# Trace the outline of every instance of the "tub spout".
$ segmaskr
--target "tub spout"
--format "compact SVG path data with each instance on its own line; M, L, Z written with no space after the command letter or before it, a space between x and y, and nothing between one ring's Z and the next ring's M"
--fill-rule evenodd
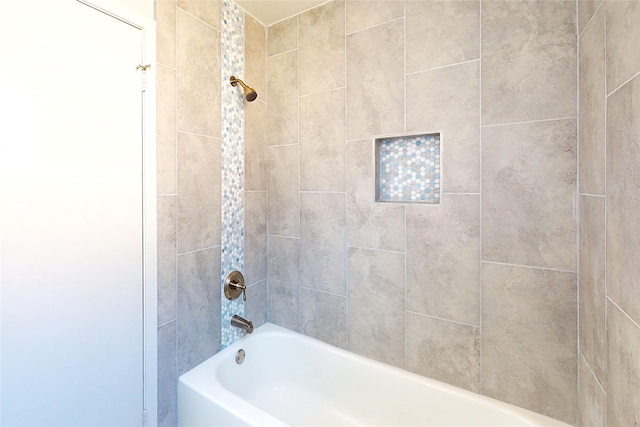
M231 325L235 327L237 327L245 331L250 334L253 332L253 326L252 322L245 319L237 315L233 315L232 319L231 320Z

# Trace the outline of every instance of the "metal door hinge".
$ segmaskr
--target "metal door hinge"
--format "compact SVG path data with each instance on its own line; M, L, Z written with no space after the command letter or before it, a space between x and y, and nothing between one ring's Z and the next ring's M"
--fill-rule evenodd
M136 68L136 70L142 70L141 82L142 86L142 92L146 91L146 70L151 67L151 64L143 65L139 64Z

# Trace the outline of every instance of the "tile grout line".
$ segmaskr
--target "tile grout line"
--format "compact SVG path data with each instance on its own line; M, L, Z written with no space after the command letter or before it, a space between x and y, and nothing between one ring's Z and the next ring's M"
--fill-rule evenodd
M554 118L523 121L505 123L489 124L481 125L481 128L485 128L516 125L531 124L556 121L567 120L573 120L577 119L577 115L575 116L571 116Z
M390 250L374 248L365 247L352 245L348 245L349 250L350 249L355 249L371 251L385 252L386 253L404 254L406 252L400 251Z
M607 394L601 382L599 381L592 368L586 359L583 353L580 353L578 356L579 360L581 358L584 362L592 376L595 380L604 395L607 396Z
M220 33L222 33L222 28L218 29L209 23L198 17L192 13L176 5L176 11L179 10L189 16L195 19L201 23ZM176 15L177 17L177 12ZM177 29L177 24L176 27Z
M170 320L158 325L157 329L159 330L160 329L166 326L167 326L172 323L177 322L177 318L174 318Z
M640 329L640 324L633 319L629 314L614 301L611 297L607 296L606 299L618 309L624 316L625 317L634 324L636 328Z
M528 268L540 270L559 272L564 273L568 273L577 274L578 272L574 270L569 270L553 268L535 266L520 264L518 264L503 262L483 260L480 262L487 264L501 265L515 267L524 268Z
M345 311L345 340L346 342L345 349L350 349L350 338L349 327L350 323L349 308L349 254L349 243L348 198L348 179L346 171L349 171L348 162L348 150L349 146L347 141L348 133L347 98L347 87L348 83L347 78L347 11L350 2L344 1L344 17L343 21L344 29L343 46L344 56L343 54L344 66L343 72L344 84L344 100L343 104L344 110L344 120L343 137L344 139L343 148L345 152L345 238L344 242L345 246L345 258L344 262L345 272L345 292L346 296Z
M291 53L299 49L298 48L297 46L294 48L293 48L283 51L276 53L272 55L267 55L267 59L271 59L278 56L282 56L286 54ZM297 15L296 16L297 18ZM297 32L297 29L296 30Z
M300 192L301 186L301 176L300 133L300 59L299 20L299 14L295 14L296 36L296 78L297 82L296 87L296 98L297 108L296 112L297 138L297 170L298 186L297 190L298 196L298 257L297 266L298 288L298 302L297 306L298 314L298 330L302 333L301 322L301 291L300 256L302 244L301 221L301 196Z
M267 292L266 293L266 314L265 312L266 321L269 322L270 318L270 307L269 264L269 238L268 227L269 223L268 218L269 192L268 167L269 167L267 146L268 130L267 121L268 113L268 96L267 89L268 67L267 55L268 39L268 31L266 26L262 25L265 42L263 55L264 61L264 71L263 69L265 87L264 88L265 93L264 108L264 112L265 122L263 132L263 136L262 147L264 150L265 161L264 176L266 190L265 223L265 242L266 246L265 251L265 257L266 269L265 276Z
M178 244L179 240L179 224L178 224L180 200L179 195L179 163L178 158L179 150L178 127L178 83L179 75L178 70L179 62L178 39L178 22L177 3L171 2L174 9L174 40L175 50L174 55L175 67L174 90L173 96L174 106L174 140L175 150L174 167L176 195L175 218L175 260L174 264L175 274L175 279L174 288L176 296L175 306L176 320L175 351L175 360L176 364L175 369L176 379L176 383L179 376L179 369L180 365L179 354L179 333L180 321L179 298ZM176 403L176 418L177 416L177 401Z
M328 295L336 296L342 298L348 298L346 297L348 296L339 294L332 292L326 291L321 289L313 288L306 286L300 285L300 289L304 289Z
M482 202L483 198L482 179L482 93L482 0L479 0L478 4L479 12L479 36L478 47L479 51L478 68L478 129L478 134L479 178L478 186L479 192L479 213L478 221L479 225L479 240L478 244L479 256L478 264L479 268L479 293L478 297L479 313L478 325L479 331L479 353L479 390L480 394L484 394L483 356L484 350L483 344L484 340L483 317L483 289L482 246Z
M576 24L577 28L578 38L582 37L582 36L586 30L588 28L601 7L604 3L604 0L601 0L601 2L598 6L589 20L582 31L580 31L578 18L577 20L576 18ZM580 0L576 0L576 15L578 15L578 5ZM579 18L579 16L576 17Z
M416 315L430 318L437 319L441 321L448 322L473 328L475 329L479 329L480 327L479 325L475 325L463 322L453 320L433 315L421 313L413 310L406 310L407 313L410 313Z
M176 132L178 133L196 136L203 137L211 139L217 139L222 140L222 137L218 137L204 134L193 132L177 129L177 125L176 127Z
M608 90L607 71L608 73L607 60L607 53L608 25L607 26L608 16L608 12L606 8L604 10L604 64L604 126L604 173L605 177L604 182L604 269L604 301L603 309L604 313L603 352L605 356L608 352L608 347L607 343L608 337L608 316L607 312L608 284L607 275L608 277L608 265L607 261L608 249L607 240L608 232L608 228L607 224L608 220L607 195L607 184L608 164L607 160L608 142L608 98L607 94ZM604 360L605 368L606 373L608 370L608 361L606 356ZM605 422L607 422L608 414L608 407L605 410Z
M172 71L176 72L177 66L173 66L173 67L167 64L165 64L161 62L157 61L157 58L156 60L156 65L162 68L165 68Z
M404 19L404 16L396 18L395 18L367 27L348 33L346 33L346 28L345 31L345 35L347 36L362 32L373 29L373 28L380 27L395 21L400 21L398 20Z
M203 248L193 250L184 252L177 252L176 250L177 256L178 257L184 255L186 255L204 251L217 248L221 248L221 245L214 245L216 246L211 246Z
M294 142L296 143L279 144L275 145L268 145L267 148L283 147L294 146L299 145L298 142Z
M404 329L404 368L408 369L408 332L407 321L408 299L407 260L407 237L408 233L407 228L407 207L406 204L403 208L404 218L404 253L403 257L404 265ZM404 78L403 82L404 98L404 128L404 133L407 133L407 81L408 79L407 70L407 10L406 1L403 1L403 70ZM374 191L378 192L378 189L374 187ZM374 177L376 175L374 171Z
M576 350L577 354L576 363L576 382L575 386L576 392L576 409L575 419L576 425L579 425L580 413L580 404L579 404L581 385L580 370L579 361L581 353L580 326L581 319L580 314L580 226L581 222L580 217L581 206L580 199L580 154L581 150L580 127L580 34L578 9L579 11L578 0L575 0L574 5L575 9L576 41L576 80L577 84L576 97L576 139L577 143L576 156L576 185L574 205L574 219L576 226L576 267L577 271L576 282L576 323L575 327L576 333Z
M423 73L440 70L443 69L468 64L475 62L480 62L480 57L477 58L473 59L472 59L440 66L427 69L410 72L406 73L406 76L411 76Z
M267 235L273 237L289 239L300 240L300 237L294 236L279 235L275 234L269 234Z
M299 95L299 98L302 98L314 96L327 93L346 89L346 84L342 86L336 87L328 89L326 89L315 92Z
M625 81L617 87L610 93L607 96L606 94L606 98L613 95L621 89L626 85L637 77L640 76L640 71L639 71Z

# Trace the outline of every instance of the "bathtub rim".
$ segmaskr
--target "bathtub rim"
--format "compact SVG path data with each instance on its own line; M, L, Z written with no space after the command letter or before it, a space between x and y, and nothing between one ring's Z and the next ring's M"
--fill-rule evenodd
M384 369L406 380L421 382L440 392L491 406L497 410L523 420L529 427L572 427L572 425L539 413L481 394L465 389L360 355L274 324L267 322L253 330L253 335L246 334L235 342L195 367L179 376L178 387L178 407L180 407L181 394L180 390L186 387L199 394L209 401L251 426L290 426L281 420L249 402L227 388L219 379L217 372L218 368L228 357L235 358L235 353L249 340L257 336L270 335L290 336L305 343L317 348L321 351L328 352L355 362L365 364L377 369ZM259 424L255 424L257 419L261 420ZM180 412L178 418L180 425Z

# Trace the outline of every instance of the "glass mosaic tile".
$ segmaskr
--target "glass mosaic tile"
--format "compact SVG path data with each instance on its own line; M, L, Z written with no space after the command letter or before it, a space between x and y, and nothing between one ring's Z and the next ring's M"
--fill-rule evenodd
M221 26L222 30L221 45L222 54L221 73L222 138L221 145L221 170L222 192L221 217L221 304L221 345L224 349L245 334L239 329L230 325L232 315L244 316L244 304L241 297L233 301L228 300L224 294L223 283L229 273L236 270L244 273L244 102L242 87L233 87L229 82L230 76L244 79L244 13L233 1L227 0L222 2L221 17Z
M384 138L375 139L376 165L376 202L393 202L426 203L435 204L439 203L441 195L441 156L440 133Z

